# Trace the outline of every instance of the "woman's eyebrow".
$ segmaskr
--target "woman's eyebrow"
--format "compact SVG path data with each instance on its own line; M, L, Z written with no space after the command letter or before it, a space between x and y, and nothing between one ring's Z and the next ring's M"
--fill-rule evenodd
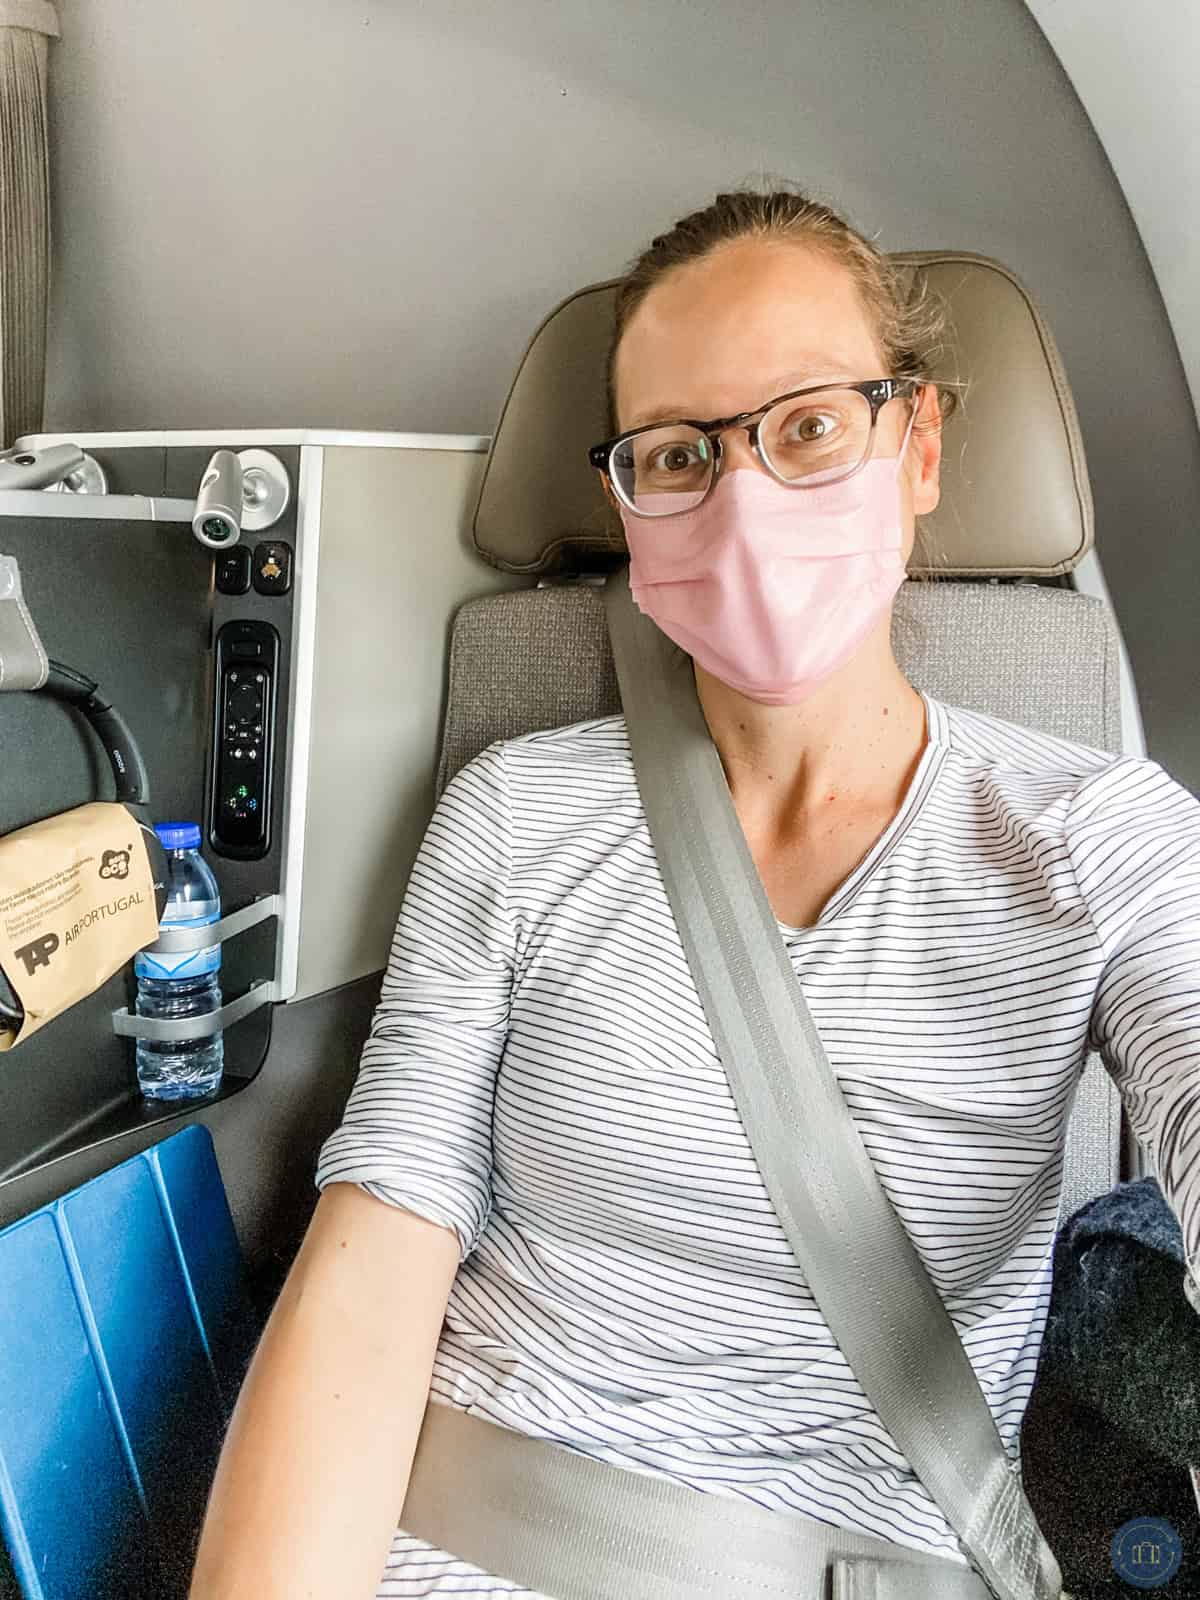
M764 402L781 395L816 384L857 381L852 375L852 368L848 365L840 365L825 358L813 358L811 366L805 370L795 371L778 376L764 386ZM696 418L701 415L695 408L685 405L655 405L636 414L626 425L629 430L654 422L666 422L690 417Z

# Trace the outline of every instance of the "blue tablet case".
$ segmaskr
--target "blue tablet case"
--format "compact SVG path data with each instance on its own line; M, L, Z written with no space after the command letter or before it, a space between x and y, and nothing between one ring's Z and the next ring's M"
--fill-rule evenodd
M245 1366L247 1321L243 1264L209 1131L202 1124L193 1124L0 1232L0 1524L20 1590L27 1600L93 1600L186 1590L186 1574L225 1426Z

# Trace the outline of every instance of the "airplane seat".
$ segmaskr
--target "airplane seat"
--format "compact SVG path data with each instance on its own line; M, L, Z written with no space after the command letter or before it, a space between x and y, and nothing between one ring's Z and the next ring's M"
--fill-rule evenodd
M947 703L972 708L1116 754L1122 747L1120 641L1106 602L1071 589L1068 576L1093 545L1092 505L1082 442L1070 390L1052 335L1033 298L1008 268L982 255L949 250L898 253L913 292L923 277L949 303L950 325L933 377L967 380L966 400L944 425L940 505L919 524L910 577L897 592L892 641L900 666L915 684ZM495 740L621 712L599 585L605 573L628 559L624 535L587 460L587 447L608 433L603 376L617 283L603 282L582 289L553 310L532 336L502 411L483 474L473 525L474 546L485 560L506 573L538 575L537 586L471 600L459 608L452 628L447 705L436 787L438 796L461 767ZM1123 1150L1131 1149L1117 1089L1094 1054L1081 1074L1069 1122L1060 1221L1120 1180Z

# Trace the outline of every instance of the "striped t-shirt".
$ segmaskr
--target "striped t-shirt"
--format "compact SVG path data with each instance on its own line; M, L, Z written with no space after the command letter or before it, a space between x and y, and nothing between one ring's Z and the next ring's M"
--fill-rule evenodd
M345 1180L455 1230L462 1253L433 1367L431 1398L632 1470L877 1536L965 1563L954 1532L877 1417L818 1309L764 1189L685 959L641 805L622 715L496 742L458 772L440 799L409 880L373 1025L343 1123L320 1152L317 1186ZM1200 1301L1200 804L1153 760L1112 755L924 696L929 739L898 815L808 929L779 926L844 1096L881 1181L944 1300L1014 1460L1048 1307L1067 1117L1088 1047L1099 1050L1183 1229L1192 1305ZM531 1594L399 1529L378 1596Z

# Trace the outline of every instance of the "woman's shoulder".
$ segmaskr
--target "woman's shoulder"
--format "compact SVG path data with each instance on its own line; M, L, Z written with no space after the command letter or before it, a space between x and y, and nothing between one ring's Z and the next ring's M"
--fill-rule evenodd
M504 807L511 817L537 818L542 826L579 814L594 815L597 803L610 804L637 792L624 718L621 714L588 719L497 739L456 765L445 791L474 794L483 806Z
M1192 835L1200 833L1200 802L1157 761L1149 757L1115 752L1017 721L972 709L940 703L943 737L964 774L994 790L1034 799L1043 813L1047 803L1056 801L1067 833L1105 828L1122 832L1138 825L1138 819L1153 819Z
M936 701L940 714L940 738L956 753L962 763L1026 774L1059 774L1065 779L1089 777L1122 758L1117 754L1050 728L956 704Z
M495 748L500 751L506 763L523 774L551 777L557 770L565 775L578 768L624 770L630 766L630 752L624 716L620 713L532 731L496 742Z

